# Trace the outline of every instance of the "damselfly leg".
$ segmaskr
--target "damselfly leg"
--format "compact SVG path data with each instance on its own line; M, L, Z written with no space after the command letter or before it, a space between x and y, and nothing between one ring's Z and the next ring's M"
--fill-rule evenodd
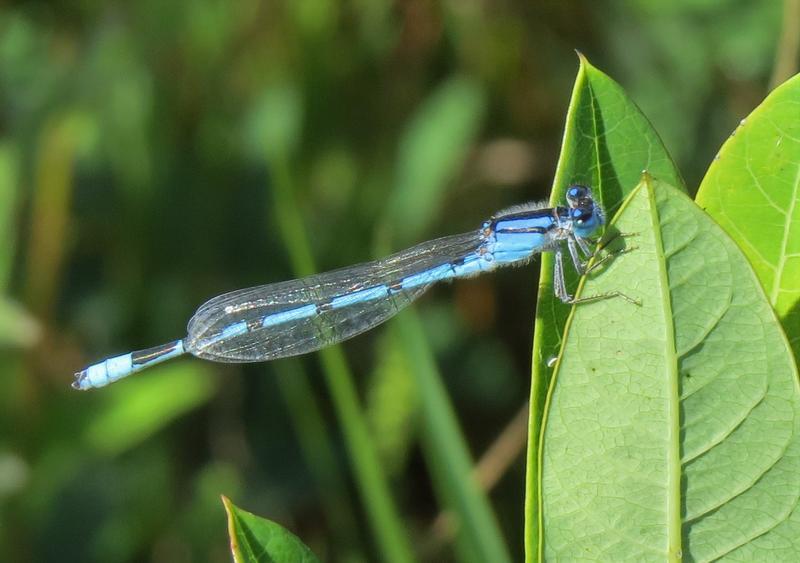
M595 271L602 265L622 254L632 251L636 247L629 247L609 252L600 258L595 259L610 243L621 237L635 236L633 234L616 232L605 241L598 241L595 251L592 251L586 239L572 235L567 238L567 248L574 266L579 275L587 275ZM557 297L563 302L569 304L577 304L591 302L616 297L621 298L633 304L641 305L640 301L630 297L619 291L614 291L577 298L569 294L566 288L564 273L562 250L558 248L555 252L554 277L554 290ZM582 261L579 253L583 254L588 260Z

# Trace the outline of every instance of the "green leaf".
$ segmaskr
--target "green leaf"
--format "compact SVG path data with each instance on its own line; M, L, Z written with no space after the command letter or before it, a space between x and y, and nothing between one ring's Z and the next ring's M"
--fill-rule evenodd
M661 141L647 120L618 84L593 66L582 56L568 112L561 154L550 199L553 205L563 205L565 188L570 184L579 183L590 185L610 216L638 183L642 171L646 170L673 185L683 187L680 175ZM538 549L538 516L537 463L542 412L551 371L547 366L548 360L558 352L569 309L555 297L553 287L553 256L545 252L542 262L533 348L533 367L527 472L525 542L527 558L531 561ZM577 281L577 275L567 266L567 287L574 288Z
M87 443L96 450L107 455L116 455L136 445L175 419L204 403L213 395L215 380L211 375L210 368L198 362L179 362L153 368L145 374L128 379L123 383L111 386L102 393L102 408L94 416L86 429L85 438ZM81 396L94 397L90 392Z
M319 561L312 551L295 536L279 525L238 508L226 496L221 497L228 516L228 528L232 555L235 563L314 563Z
M542 455L543 557L555 559L634 560L800 560L800 396L798 376L789 345L750 264L734 242L682 192L647 176L627 201L614 224L620 231L639 233L623 242L630 249L585 281L580 295L585 296L618 290L642 301L640 307L617 297L575 306L567 325L564 348L555 369L546 414Z
M695 199L742 248L757 274L773 307L781 318L796 355L800 359L800 74L788 81L771 93L740 125L723 146L708 170Z

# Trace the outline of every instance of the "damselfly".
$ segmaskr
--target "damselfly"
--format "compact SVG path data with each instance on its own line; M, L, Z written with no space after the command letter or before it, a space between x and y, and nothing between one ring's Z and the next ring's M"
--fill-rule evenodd
M485 221L477 231L446 237L423 243L383 259L300 279L234 291L211 299L200 307L188 323L188 336L163 345L110 358L78 372L73 387L83 390L103 386L153 365L186 353L205 359L221 362L256 362L308 353L352 337L385 321L418 297L436 282L476 275L502 266L524 264L541 251L555 252L554 287L557 297L567 304L575 301L565 286L562 251L565 244L577 272L583 275L586 265L583 259L592 256L588 239L604 224L604 212L587 187L572 184L566 191L566 206L549 208L541 204L527 204L510 208ZM622 295L615 293L595 297Z

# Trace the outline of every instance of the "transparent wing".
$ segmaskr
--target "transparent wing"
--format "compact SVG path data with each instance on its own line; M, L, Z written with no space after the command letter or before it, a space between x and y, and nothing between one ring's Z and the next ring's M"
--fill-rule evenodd
M484 239L479 231L426 242L383 259L300 279L239 290L213 298L200 307L188 324L187 350L199 357L224 362L241 362L262 361L307 353L344 340L363 332L385 321L426 291L437 279L413 287L399 288L402 281L412 275L428 271L479 251ZM356 300L351 304L331 306L333 300L365 289L394 287L379 298ZM314 306L313 314L264 327L264 320L283 312L298 310L303 306ZM239 331L232 331L230 327L240 327Z

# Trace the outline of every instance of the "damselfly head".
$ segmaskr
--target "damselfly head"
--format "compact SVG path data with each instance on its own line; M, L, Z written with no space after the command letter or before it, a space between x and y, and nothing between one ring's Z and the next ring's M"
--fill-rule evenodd
M569 216L572 221L575 234L582 237L586 237L592 235L604 222L604 214L600 205L595 202L592 196L591 190L587 187L579 185L571 185L566 192L566 197L569 207Z

